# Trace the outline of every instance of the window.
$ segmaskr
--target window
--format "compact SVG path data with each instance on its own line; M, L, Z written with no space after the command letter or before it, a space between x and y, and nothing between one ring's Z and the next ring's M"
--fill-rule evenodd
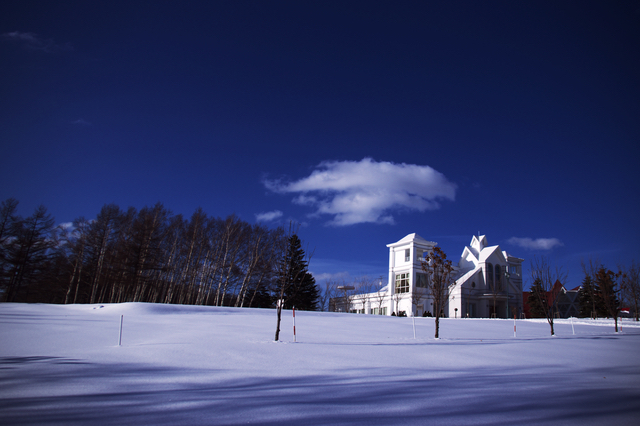
M501 290L501 283L502 269L500 265L495 265L495 276L496 288L499 290Z
M486 271L487 277L487 283L492 289L494 282L493 270L493 266L491 263L487 263L486 268L487 266L487 273Z
M408 293L409 291L409 274L407 273L404 273L396 275L395 292L398 293Z
M415 286L418 287L423 288L427 288L427 278L426 274L420 273L416 273L416 279Z
M409 262L411 260L410 257L410 249L405 249L405 262Z
M509 271L511 275L520 276L520 266L518 265L510 265L509 270Z

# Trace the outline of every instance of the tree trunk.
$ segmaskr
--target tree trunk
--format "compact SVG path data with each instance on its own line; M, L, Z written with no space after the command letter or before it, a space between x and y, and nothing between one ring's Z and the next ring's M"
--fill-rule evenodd
M281 321L282 303L278 303L277 312L277 324L275 334L275 341L279 341L280 327Z

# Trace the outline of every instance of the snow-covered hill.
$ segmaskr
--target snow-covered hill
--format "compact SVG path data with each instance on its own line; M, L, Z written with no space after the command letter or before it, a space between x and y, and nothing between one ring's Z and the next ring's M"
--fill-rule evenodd
M434 326L432 318L415 318L415 340L413 319L349 314L296 312L297 343L293 341L291 311L284 312L280 343L274 342L275 310L136 304L100 305L44 305L0 304L0 417L2 425L238 425L243 424L290 425L557 424L593 425L610 424L638 424L640 417L640 327L626 319L621 333L615 334L611 321L559 320L556 325L557 336L551 337L544 321L518 321L516 338L513 320L441 319L441 339L433 340ZM122 346L118 346L121 316L123 320Z

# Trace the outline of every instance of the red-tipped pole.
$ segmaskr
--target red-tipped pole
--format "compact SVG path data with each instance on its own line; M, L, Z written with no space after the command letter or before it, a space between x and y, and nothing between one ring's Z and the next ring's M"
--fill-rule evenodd
M295 319L295 307L293 307L293 328L294 342L296 342L296 336Z
M516 316L514 313L514 337L516 337Z

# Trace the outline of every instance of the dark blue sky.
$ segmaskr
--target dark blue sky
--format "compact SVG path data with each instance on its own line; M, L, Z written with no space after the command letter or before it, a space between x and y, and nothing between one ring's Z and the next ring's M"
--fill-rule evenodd
M259 219L274 226L295 220L301 223L300 235L314 253L310 268L322 281L328 274L386 276L389 258L386 245L414 232L438 243L456 261L473 234L486 234L489 242L527 260L543 254L567 271L571 288L581 283L580 261L595 258L610 268L640 260L638 219L640 180L640 2L538 1L528 3L505 1L397 2L370 1L310 2L292 1L106 2L39 1L3 1L0 11L0 199L15 197L24 216L43 203L61 224L82 216L93 218L106 202L140 208L160 201L171 211L189 216L199 205L210 215L223 217L233 213L251 223Z

